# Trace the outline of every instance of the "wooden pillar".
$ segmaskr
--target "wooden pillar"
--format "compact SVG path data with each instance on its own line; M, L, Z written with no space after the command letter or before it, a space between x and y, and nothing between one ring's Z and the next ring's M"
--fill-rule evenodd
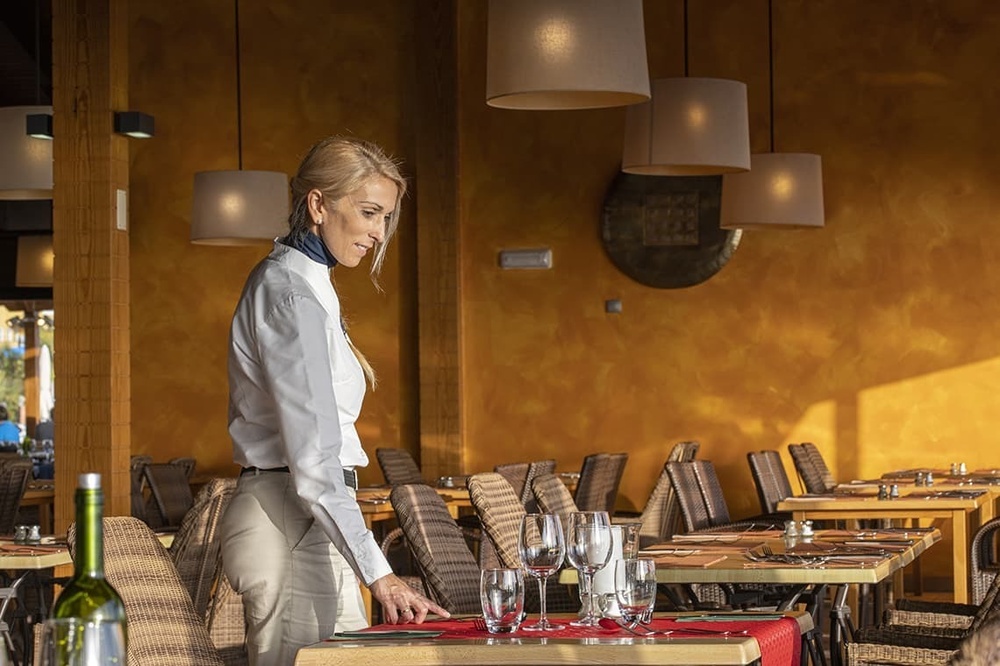
M418 287L420 416L420 464L425 479L465 472L461 438L460 367L460 286L458 186L458 115L457 54L458 8L455 0L432 0L419 3L417 14L418 66L417 133L417 265Z
M24 421L26 436L34 438L35 428L39 420L40 412L39 389L40 385L38 373L39 369L39 351L40 353L38 323L32 320L38 316L38 312L31 310L25 312L25 318L29 320L24 326L24 393L25 399L24 412L25 416Z
M113 111L127 109L128 61L126 0L53 0L53 16L54 197L53 218L55 260L53 293L57 322L54 360L58 416L56 420L56 531L65 530L73 520L73 494L79 473L96 471L102 475L106 515L130 514L130 481L129 252L127 231L116 228L117 201L128 191L128 139L113 132Z

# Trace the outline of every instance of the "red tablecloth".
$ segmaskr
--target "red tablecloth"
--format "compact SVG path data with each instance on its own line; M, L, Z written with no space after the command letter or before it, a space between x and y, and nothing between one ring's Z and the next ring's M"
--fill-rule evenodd
M678 622L673 618L655 618L650 626L654 629L672 629L681 631L685 628L699 628L720 631L724 630L737 631L746 630L750 636L757 640L762 657L762 666L798 666L800 662L801 644L801 634L798 623L793 617L773 620L744 620L699 622L695 621ZM417 629L443 632L439 639L483 638L487 632L476 629L472 619L429 621L419 625L410 624L400 625L377 625L371 628L372 631L399 629ZM598 637L627 638L633 636L624 629L614 629L573 627L567 625L565 629L544 634L524 630L497 636L505 638L537 638L542 636L554 638L591 638ZM645 640L682 640L686 638L706 638L701 634L675 634L669 637L663 636ZM528 621L532 623L536 617L532 616ZM559 620L560 624L566 624L565 620Z

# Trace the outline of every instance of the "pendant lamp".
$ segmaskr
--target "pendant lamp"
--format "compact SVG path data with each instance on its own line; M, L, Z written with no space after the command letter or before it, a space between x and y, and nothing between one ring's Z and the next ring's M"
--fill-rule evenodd
M487 83L487 104L497 108L531 110L586 109L630 105L650 99L650 90L643 19L642 0L490 0L488 8Z
M235 0L236 67L238 170L203 171L195 173L191 228L191 242L196 244L219 245L250 245L272 240L286 232L289 210L288 177L283 172L243 170L242 141L242 116L239 12L239 0Z
M0 200L52 199L53 193L53 141L33 138L27 134L27 116L34 114L52 114L52 106L21 106L0 108L0 144L4 156L0 161Z
M700 176L742 172L750 168L750 152L747 89L743 82L714 78L689 78L688 39L688 2L684 1L684 77L658 79L652 82L652 99L648 102L632 106L627 109L622 171L642 175L683 176Z
M774 57L773 42L773 0L768 1L768 32L770 131L770 153L751 155L750 172L723 175L720 217L720 226L725 229L796 228L810 228L823 227L825 223L823 200L821 159L819 155L803 153L775 153Z

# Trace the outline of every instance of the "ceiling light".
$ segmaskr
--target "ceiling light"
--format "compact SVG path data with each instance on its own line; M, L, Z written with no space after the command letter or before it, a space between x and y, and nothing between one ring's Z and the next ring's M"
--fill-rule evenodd
M154 136L155 124L153 116L137 111L114 112L114 132L136 138L150 138Z

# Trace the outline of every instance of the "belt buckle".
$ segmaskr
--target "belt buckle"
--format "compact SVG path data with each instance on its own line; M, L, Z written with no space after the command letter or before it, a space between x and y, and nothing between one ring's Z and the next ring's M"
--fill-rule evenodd
M357 491L358 485L358 474L356 470L352 470L344 469L344 476L346 485L351 488Z

